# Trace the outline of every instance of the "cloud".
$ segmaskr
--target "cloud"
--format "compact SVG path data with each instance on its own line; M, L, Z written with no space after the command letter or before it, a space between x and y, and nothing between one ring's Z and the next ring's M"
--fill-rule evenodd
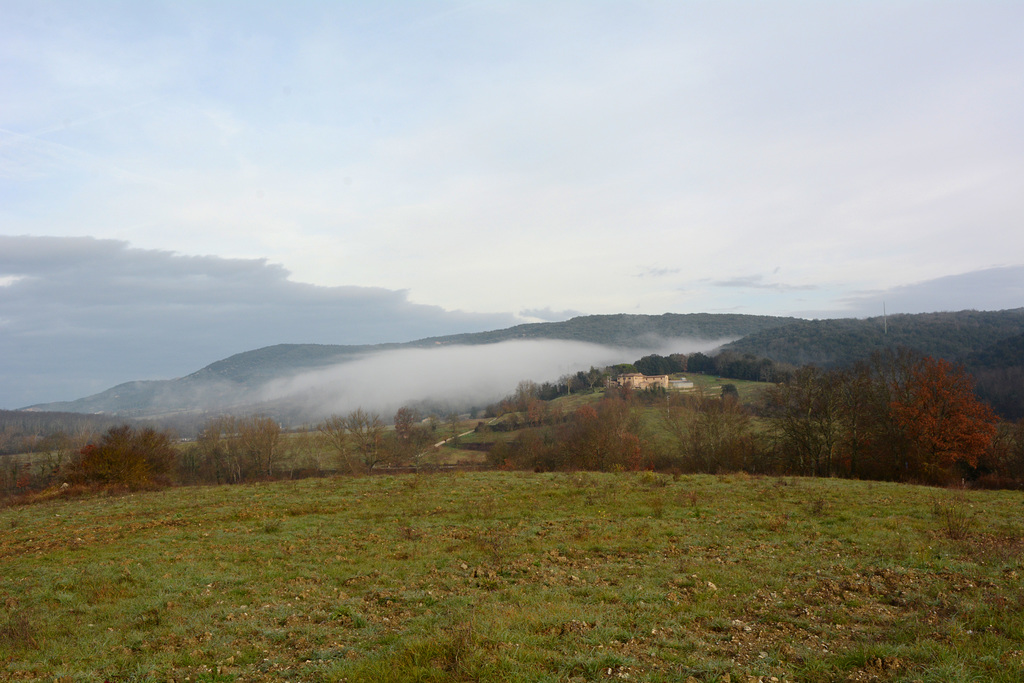
M533 319L545 322L557 322L567 320L581 315L581 312L574 310L553 311L550 307L540 309L529 309L520 311L519 315L524 318Z
M270 258L305 283L374 285L450 309L511 311L549 308L604 313L750 307L753 286L721 286L710 306L679 290L679 280L719 279L784 263L789 282L867 290L981 268L1024 248L1020 229L1024 52L1016 31L1024 11L1018 3L942 3L923 13L916 2L848 4L784 2L737 11L726 3L649 3L627 9L613 3L446 3L396 7L378 3L308 3L287 11L273 3L142 4L127 6L58 2L39 10L34 3L11 3L0 27L0 63L8 64L0 149L0 223L9 233L93 235L181 253ZM779 296L758 313L787 313L806 302Z
M503 325L463 311L492 311L494 320L513 321L512 310L554 319L575 310L590 313L728 311L787 315L809 310L859 312L888 288L923 308L948 308L959 293L911 285L986 268L1024 250L1019 218L1024 210L1024 43L1019 39L1024 3L871 3L707 3L303 3L297 9L276 3L81 3L7 2L0 30L4 101L0 133L0 230L9 234L66 235L123 240L149 251L125 255L102 240L76 243L65 260L0 270L0 366L5 393L46 400L80 393L114 350L121 355L117 379L175 375L264 339L390 339ZM1003 305L981 286L967 307ZM45 349L70 360L52 373ZM162 349L142 373L145 349ZM17 378L15 354L32 381ZM53 260L65 247L47 242Z
M650 267L646 268L643 268L636 277L642 278L655 277L664 277L679 274L683 272L683 269L678 267L669 267L657 268Z
M409 341L423 337L507 327L520 321L511 314L476 314L411 303L406 292L372 287L322 287L290 281L287 269L263 260L184 256L170 252L132 248L124 241L83 238L0 236L0 391L0 405L12 408L39 402L77 398L128 380L169 378L184 375L231 354L277 343L365 344Z
M887 313L918 313L940 311L979 310L1004 310L1024 307L1024 265L1016 265L983 269L881 290L859 292L842 300L842 310L826 312L822 314L860 317L881 316L884 307Z
M753 275L749 276L739 276L724 280L711 281L710 284L717 287L734 288L759 289L773 290L779 292L812 291L819 289L819 287L814 285L794 285L776 282L766 282L763 275Z

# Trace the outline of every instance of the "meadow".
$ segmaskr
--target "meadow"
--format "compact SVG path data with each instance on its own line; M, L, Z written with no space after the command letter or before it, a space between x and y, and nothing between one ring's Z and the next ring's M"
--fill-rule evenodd
M63 498L0 509L0 679L67 681L605 681L1024 681L1024 499L1019 492L951 490L889 483L783 477L588 473L458 472L435 474L340 477Z

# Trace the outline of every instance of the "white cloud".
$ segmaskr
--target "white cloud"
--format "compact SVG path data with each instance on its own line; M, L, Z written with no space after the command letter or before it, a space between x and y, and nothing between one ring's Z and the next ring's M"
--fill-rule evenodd
M727 310L774 314L840 309L855 292L883 290L989 268L1024 252L1024 132L1024 44L1018 36L1024 5L1003 2L889 3L548 3L432 2L398 6L376 3L180 3L18 2L7 2L0 32L0 230L9 235L98 237L183 255L260 259L283 266L289 281L333 287L372 286L449 310L627 312ZM780 267L784 270L753 287L713 287Z

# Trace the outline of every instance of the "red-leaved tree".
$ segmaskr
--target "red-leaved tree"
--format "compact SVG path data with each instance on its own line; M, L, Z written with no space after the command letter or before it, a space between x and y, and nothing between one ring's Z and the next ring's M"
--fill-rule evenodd
M925 474L940 470L947 471L958 465L974 468L988 449L996 432L997 419L991 408L976 398L970 376L961 368L944 360L921 356L912 360L903 370L900 385L893 388L890 412L893 420L906 438L906 446Z

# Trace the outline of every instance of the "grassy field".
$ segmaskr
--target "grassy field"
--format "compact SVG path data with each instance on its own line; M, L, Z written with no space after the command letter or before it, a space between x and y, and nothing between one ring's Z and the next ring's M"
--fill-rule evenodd
M750 681L1024 681L1024 501L1020 493L953 491L884 483L763 477L632 474L537 474L490 472L321 479L68 499L0 510L0 679L78 681L471 681Z
M696 373L688 373L684 376L694 383L695 389L699 389L709 396L714 397L721 396L722 385L731 384L736 387L741 402L748 403L756 401L765 388L772 386L771 383L726 378L722 378L715 375L708 375Z

